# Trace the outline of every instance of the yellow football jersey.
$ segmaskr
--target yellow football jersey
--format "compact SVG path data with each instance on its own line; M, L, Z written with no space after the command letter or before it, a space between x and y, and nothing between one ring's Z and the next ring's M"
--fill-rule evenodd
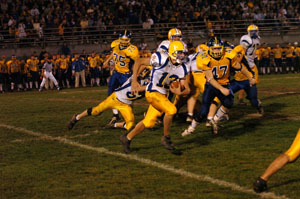
M94 68L98 66L99 64L99 57L97 56L91 57L93 56L90 56L88 57L89 67Z
M262 56L262 54L263 48L260 48L256 50L256 52L257 60L261 60Z
M6 63L5 65L5 60L3 59L4 60L0 60L0 73L8 73L8 69Z
M207 70L211 70L213 74L214 78L218 83L222 85L226 85L229 83L230 67L235 65L237 63L236 58L237 58L237 54L233 51L227 50L223 56L218 60L217 60L213 58L209 55L207 53L203 52L198 55L196 60L197 64L197 68L204 71Z
M293 48L292 46L285 49L285 54L287 58L289 58L293 57L294 46Z
M125 49L123 49L121 50L119 45L114 48L113 51L113 58L115 66L115 70L118 72L123 73L129 73L134 63L134 61L138 59L139 57L139 52L137 47L131 44Z
M271 52L270 48L264 48L262 52L262 58L270 58L270 52Z
M297 47L295 50L295 55L296 57L300 57L300 47Z
M26 61L26 65L25 66L31 71L37 72L38 70L38 66L39 60L35 59L29 59Z
M59 68L64 70L68 68L69 58L60 58L59 61Z
M19 60L16 60L12 61L14 60L10 60L7 62L8 70L11 74L12 73L21 72L21 64Z
M282 58L283 49L279 47L280 48L273 48L272 51L273 54L275 59L279 59Z

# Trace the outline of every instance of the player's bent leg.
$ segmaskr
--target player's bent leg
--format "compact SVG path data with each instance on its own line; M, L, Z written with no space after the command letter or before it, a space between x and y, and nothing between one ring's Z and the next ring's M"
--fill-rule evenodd
M133 127L134 127L135 122L134 117L134 115L132 109L128 104L125 104L121 107L117 109L120 111L120 112L125 121L125 123L124 128L128 131Z

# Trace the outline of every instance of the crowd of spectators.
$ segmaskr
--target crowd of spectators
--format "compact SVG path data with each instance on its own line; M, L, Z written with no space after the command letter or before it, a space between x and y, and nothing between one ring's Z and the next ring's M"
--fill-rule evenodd
M21 40L29 35L34 35L34 39L42 38L45 30L51 31L54 27L58 37L62 37L65 33L65 28L76 28L83 33L88 29L94 29L98 31L105 30L111 25L141 24L144 29L150 29L154 24L163 23L197 22L239 20L251 20L258 21L268 19L275 19L283 21L288 18L292 18L300 20L299 15L300 11L299 0L244 0L240 1L236 0L192 0L188 1L184 0L116 0L112 1L106 0L101 1L97 0L1 0L0 7L0 28L3 35L17 36ZM82 33L82 40L86 39Z

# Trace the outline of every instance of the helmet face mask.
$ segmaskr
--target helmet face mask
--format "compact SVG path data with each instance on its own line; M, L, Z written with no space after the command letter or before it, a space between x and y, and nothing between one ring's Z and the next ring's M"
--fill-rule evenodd
M209 48L209 55L214 58L217 59L221 58L224 54L224 42L218 38L216 37L215 37L211 39L210 40L207 45Z
M253 39L258 38L258 27L256 25L252 24L253 25L248 26L247 32L248 30L248 35Z
M174 41L170 44L169 51L169 56L173 64L178 65L182 63L186 60L187 50L184 45L181 41Z
M120 43L119 45L121 49L125 49L126 48L130 45L131 33L128 31L126 30L120 34L119 37L119 43Z

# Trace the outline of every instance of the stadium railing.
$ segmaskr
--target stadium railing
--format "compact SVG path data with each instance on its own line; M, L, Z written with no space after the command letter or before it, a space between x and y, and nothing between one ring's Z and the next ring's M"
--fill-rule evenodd
M221 36L223 38L232 38L239 37L244 34L246 34L247 27L252 23L256 24L259 28L260 35L275 35L279 36L288 35L299 35L300 31L300 18L287 18L279 20L267 19L257 21L249 20L231 20L200 22L161 23L152 25L151 29L144 29L142 24L132 25L119 25L99 26L87 27L83 29L80 27L65 27L63 33L64 34L59 34L59 28L44 28L41 38L36 30L30 30L26 29L27 36L24 38L19 38L17 34L14 33L10 34L8 30L0 30L0 47L5 48L15 48L31 46L54 46L65 41L72 45L92 43L97 44L108 44L112 41L118 38L118 33L125 29L132 31L134 41L140 41L143 39L156 42L167 38L167 34L170 28L178 27L181 30L185 38L200 39L209 37L212 33L217 36Z

